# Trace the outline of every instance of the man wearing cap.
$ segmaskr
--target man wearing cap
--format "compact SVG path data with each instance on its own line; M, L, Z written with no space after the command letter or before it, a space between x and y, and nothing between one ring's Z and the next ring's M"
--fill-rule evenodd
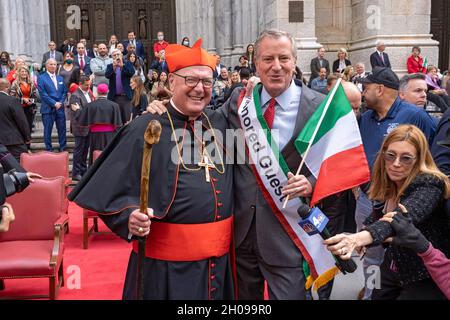
M360 125L360 130L364 148L370 169L372 168L383 141L388 134L397 127L403 124L411 124L420 128L431 144L436 130L436 125L432 118L423 110L400 99L399 94L399 79L395 73L389 68L381 67L376 67L371 74L364 78L359 78L357 81L363 84L363 95L369 110L362 115ZM365 220L372 213L372 202L367 198L368 185L361 186L355 214L358 231L362 228ZM384 253L384 249L381 247L368 248L364 261L364 274L366 279L372 276L368 271L369 266L377 266L381 265ZM366 288L363 299L369 299L373 290Z
M98 99L84 106L84 108L77 104L72 104L71 108L75 115L77 121L81 126L89 131L89 144L90 148L89 157L89 165L92 165L93 161L93 152L97 150L102 152L108 144L112 141L118 128L122 127L122 122L119 105L116 103L107 99L108 87L106 84L100 84L97 89L98 95Z
M201 39L191 49L180 45L169 45L166 49L166 57L171 72L169 76L170 88L174 93L166 114L160 115L145 114L120 130L82 181L68 197L81 206L101 213L101 217L110 229L128 242L147 235L144 271L144 299L199 300L234 299L235 295L230 257L232 229L232 185L233 171L226 163L223 140L228 122L223 115L205 109L211 99L216 59L201 48ZM145 214L139 211L141 171L145 132L150 120L158 120L162 125L161 141L153 147L148 198L150 207ZM137 245L135 240L129 263L123 294L124 299L136 299L137 279Z

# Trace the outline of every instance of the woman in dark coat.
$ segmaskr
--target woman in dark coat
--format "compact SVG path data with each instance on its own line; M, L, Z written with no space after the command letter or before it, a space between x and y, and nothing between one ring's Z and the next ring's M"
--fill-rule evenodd
M444 201L450 197L450 182L448 177L438 170L429 151L427 141L421 130L411 125L405 125L397 128L388 135L383 144L374 166L372 180L369 195L372 200L382 203L365 222L366 227L361 232L349 235L343 233L325 241L330 251L348 260L355 249L360 250L369 245L385 245L387 248L381 268L381 288L374 289L372 300L446 299L444 295L433 281L422 260L414 251L396 244L394 230L384 215L405 214L435 248L443 252L446 256L450 258L450 226L444 207Z

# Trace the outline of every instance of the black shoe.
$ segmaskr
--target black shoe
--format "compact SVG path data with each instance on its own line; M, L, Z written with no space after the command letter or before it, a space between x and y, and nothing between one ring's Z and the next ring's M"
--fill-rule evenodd
M79 181L77 182L81 181L82 177L81 175L77 175L73 177L72 178L73 181Z

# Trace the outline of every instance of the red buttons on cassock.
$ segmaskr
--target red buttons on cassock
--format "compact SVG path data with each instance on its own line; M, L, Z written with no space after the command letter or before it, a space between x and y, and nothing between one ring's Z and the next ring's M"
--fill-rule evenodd
M215 183L219 182L218 181L218 179L214 178L211 180Z
M215 279L215 275L212 275L211 278L211 280L214 280Z
M223 217L219 215L218 217L217 215L217 219L221 219Z
M217 207L222 207L223 205L224 204L219 202L217 205L219 206Z
M217 288L211 288L211 292L213 292L217 290Z
M222 194L222 193L219 189L218 191L217 189L216 194Z
M215 268L216 264L214 263L212 263L211 266L213 268Z

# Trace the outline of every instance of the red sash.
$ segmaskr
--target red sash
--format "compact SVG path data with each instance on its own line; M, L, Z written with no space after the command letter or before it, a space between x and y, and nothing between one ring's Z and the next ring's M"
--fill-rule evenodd
M146 257L164 261L184 262L205 260L214 257L220 257L230 252L232 234L233 216L225 220L213 223L197 224L176 224L152 221L151 230L146 243ZM134 252L138 253L138 242L134 240L133 247Z

